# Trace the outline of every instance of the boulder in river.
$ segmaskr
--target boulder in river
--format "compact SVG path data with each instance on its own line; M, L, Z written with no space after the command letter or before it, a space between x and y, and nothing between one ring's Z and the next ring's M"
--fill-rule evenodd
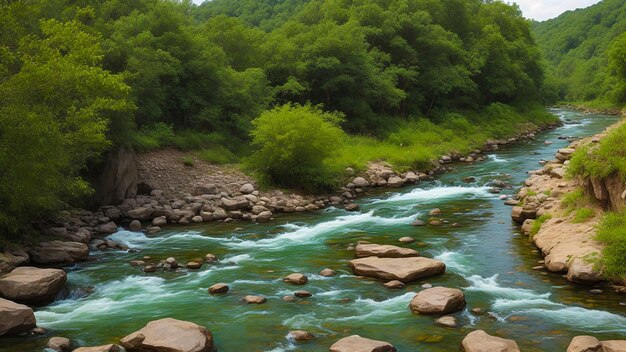
M451 316L444 316L439 318L435 321L436 326L437 325L446 327L450 327L452 328L457 326L457 321L455 317Z
M596 338L592 336L577 336L572 339L566 351L567 352L604 352L601 342Z
M307 283L308 282L308 278L304 274L298 273L292 273L284 278L283 281L294 285L303 285Z
M376 257L393 258L415 257L419 256L419 252L409 248L405 248L391 245L367 244L358 244L355 249L355 254L358 258L374 256Z
M385 280L398 280L406 283L413 282L419 279L445 273L446 268L444 263L438 260L422 257L390 258L367 257L351 260L348 264L355 275L373 277Z
M32 330L36 325L36 321L33 310L29 307L24 305L18 304L9 300L0 298L0 318L0 336L7 335L15 335Z
M229 286L223 283L217 283L208 288L208 292L211 294L220 294L227 293L229 290Z
M391 280L393 281L389 281L384 284L385 287L391 289L401 289L405 287L405 284L402 282L398 280Z
M330 352L396 352L397 350L394 346L386 342L364 338L358 335L353 335L348 337L343 338L338 341L330 347Z
M107 345L98 346L90 347L81 347L77 349L73 350L73 352L120 352L123 350L117 345L113 344L109 344Z
M294 330L289 332L289 338L293 339L294 341L299 342L309 341L313 339L314 339L314 335L309 332L302 330Z
M43 269L32 267L18 267L7 274L0 279L0 296L14 301L34 303L44 303L52 300L55 296L63 287L67 279L67 275L63 270L57 269Z
M64 337L53 337L49 339L47 343L47 347L51 349L56 351L63 352L70 351L71 347L72 344L70 340Z
M475 330L467 335L463 340L461 345L463 352L521 352L515 340L505 339L487 334L484 330Z
M211 352L215 351L212 333L204 327L190 322L169 318L166 318L149 322L145 327L123 338L119 343L130 352L137 351L172 352Z
M265 297L257 295L247 295L243 297L243 301L247 304L262 304L266 302L267 300Z
M39 264L70 264L76 262L83 261L87 259L89 253L89 249L87 245L83 243L76 242L52 241L42 242L37 246L28 250L29 253L33 262Z
M440 315L452 313L463 309L466 303L463 292L459 289L442 287L432 287L419 292L412 300L409 306L412 311L422 314L433 315Z
M333 270L329 268L324 268L326 269L321 270L319 274L320 275L326 277L331 277L336 275L336 272Z

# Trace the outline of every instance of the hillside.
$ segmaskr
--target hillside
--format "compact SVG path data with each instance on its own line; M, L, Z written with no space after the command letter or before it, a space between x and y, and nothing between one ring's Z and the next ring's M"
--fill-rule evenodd
M594 100L596 104L613 105L619 105L626 102L626 92L623 86L623 75L619 75L615 67L618 63L611 64L611 49L617 46L616 42L619 36L626 32L626 2L619 0L604 0L590 7L573 11L567 11L557 18L534 24L533 28L534 34L547 62L548 71L559 90L559 98L572 102L589 102Z

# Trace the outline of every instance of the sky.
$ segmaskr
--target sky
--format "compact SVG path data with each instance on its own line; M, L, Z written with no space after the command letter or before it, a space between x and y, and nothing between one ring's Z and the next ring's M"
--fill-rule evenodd
M555 17L568 10L573 10L579 8L583 8L599 2L601 0L508 0L517 3L520 7L525 17L539 21L541 21Z
M568 10L587 7L600 1L601 0L504 0L506 1L518 3L525 17L539 21L541 21L555 17ZM194 3L199 4L205 0L193 0Z

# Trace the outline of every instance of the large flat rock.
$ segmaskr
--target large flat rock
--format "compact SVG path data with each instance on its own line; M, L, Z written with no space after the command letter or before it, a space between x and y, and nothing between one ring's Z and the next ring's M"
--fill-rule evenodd
M9 300L0 298L0 336L7 335L14 335L30 331L31 330L36 327L36 321L33 310L29 307L24 305L18 304Z
M475 330L467 335L462 342L462 350L465 352L521 352L516 342L512 340L489 335L484 330Z
M19 267L0 278L0 296L14 301L25 302L43 302L52 300L59 291L61 290L67 279L67 275L63 270L57 269L43 269L32 267Z
M386 342L364 338L358 335L353 335L348 337L341 339L334 344L330 348L330 352L396 352L397 350L394 346Z
M131 352L135 351L140 352L146 351L155 352L211 352L215 351L213 339L211 332L199 325L189 322L168 318L162 319L150 322L143 328L123 338L120 343L124 348Z
M394 258L415 257L419 256L419 252L410 248L406 248L390 245L368 244L358 244L355 249L355 255L359 258L372 256L390 258Z
M444 273L446 268L445 264L438 260L421 257L397 258L389 258L368 257L351 260L348 264L354 274L382 279L387 281L394 280L398 280L406 283L415 281L425 277L428 277Z

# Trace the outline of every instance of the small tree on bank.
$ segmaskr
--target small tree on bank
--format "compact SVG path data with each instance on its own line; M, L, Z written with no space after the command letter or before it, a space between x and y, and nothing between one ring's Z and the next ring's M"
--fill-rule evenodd
M312 192L319 192L328 190L335 186L335 172L326 161L340 146L344 139L345 134L338 124L342 121L342 116L337 113L324 112L318 106L286 104L264 112L253 122L252 143L256 150L248 160L248 165L260 175L264 182L286 187L301 189Z

